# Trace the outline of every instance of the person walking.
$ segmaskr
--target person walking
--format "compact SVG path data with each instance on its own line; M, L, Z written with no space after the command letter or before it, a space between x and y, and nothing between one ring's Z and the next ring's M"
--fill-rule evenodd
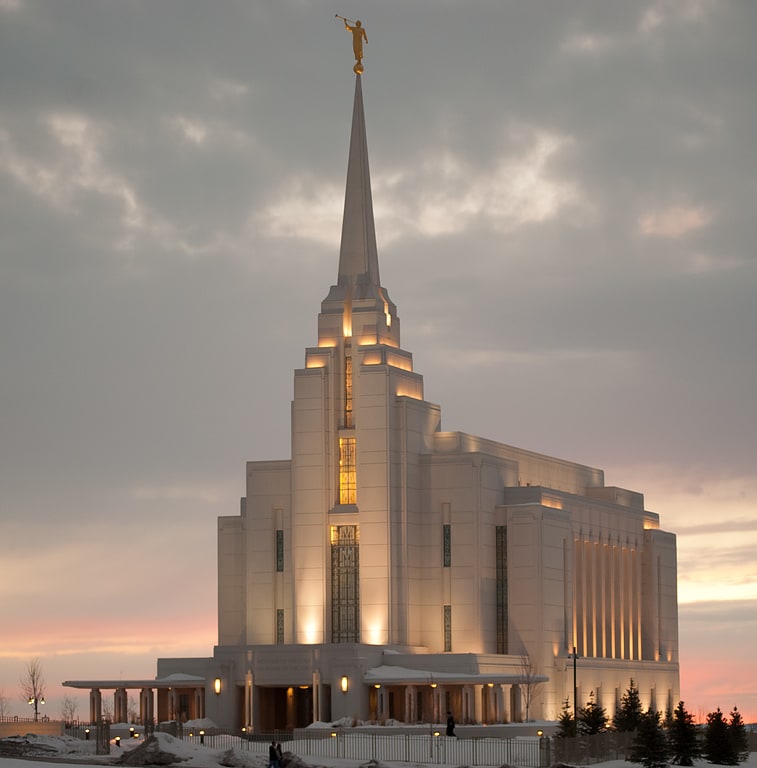
M269 747L269 759L268 768L280 768L279 759L276 742L272 741Z

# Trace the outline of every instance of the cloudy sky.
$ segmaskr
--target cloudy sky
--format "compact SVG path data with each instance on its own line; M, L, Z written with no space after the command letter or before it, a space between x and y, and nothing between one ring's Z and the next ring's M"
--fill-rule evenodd
M757 5L749 0L490 0L351 0L346 6L319 0L0 0L0 690L21 715L18 681L29 658L39 655L46 672L50 715L58 715L64 679L154 676L156 656L209 655L216 638L216 516L237 513L247 460L288 457L292 373L316 339L316 316L336 273L354 81L351 39L334 14L362 19L368 35L363 85L382 281L400 310L404 346L425 378L427 399L442 404L443 425L605 469L607 483L641 491L666 528L678 533L682 696L694 714L735 705L757 721L757 514L757 256L757 95Z

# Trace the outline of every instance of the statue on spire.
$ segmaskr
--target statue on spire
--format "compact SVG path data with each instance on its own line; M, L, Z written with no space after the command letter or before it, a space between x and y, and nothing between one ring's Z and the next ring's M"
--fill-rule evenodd
M348 22L352 21L336 13L336 18L342 19L346 29L352 32L353 38L353 50L356 62L352 70L357 74L361 74L365 71L362 64L363 52L363 40L367 45L368 41L366 32L362 25L360 20L355 21L352 25Z

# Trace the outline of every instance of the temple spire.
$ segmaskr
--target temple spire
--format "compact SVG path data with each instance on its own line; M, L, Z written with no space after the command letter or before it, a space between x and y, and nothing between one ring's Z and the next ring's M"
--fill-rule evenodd
M377 296L380 285L368 157L361 83L361 75L356 75L356 81L342 230L339 265L338 282L340 286L352 285L356 289L355 296Z
M359 345L384 344L396 348L400 346L399 322L395 306L380 283L362 94L360 73L356 79L338 273L338 278L322 303L319 318L319 346L332 346L354 337Z

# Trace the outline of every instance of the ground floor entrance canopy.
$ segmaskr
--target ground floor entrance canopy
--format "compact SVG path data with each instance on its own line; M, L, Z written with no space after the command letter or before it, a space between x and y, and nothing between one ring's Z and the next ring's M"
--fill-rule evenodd
M150 725L157 721L180 720L186 721L205 717L205 696L206 678L191 674L175 673L161 678L122 680L84 680L63 682L64 687L90 690L90 722L100 722L107 711L113 722L129 722L133 720L134 711L138 711L137 722L143 725ZM103 690L113 690L113 709L109 712L107 705L103 707ZM130 707L129 691L138 691L138 709Z

